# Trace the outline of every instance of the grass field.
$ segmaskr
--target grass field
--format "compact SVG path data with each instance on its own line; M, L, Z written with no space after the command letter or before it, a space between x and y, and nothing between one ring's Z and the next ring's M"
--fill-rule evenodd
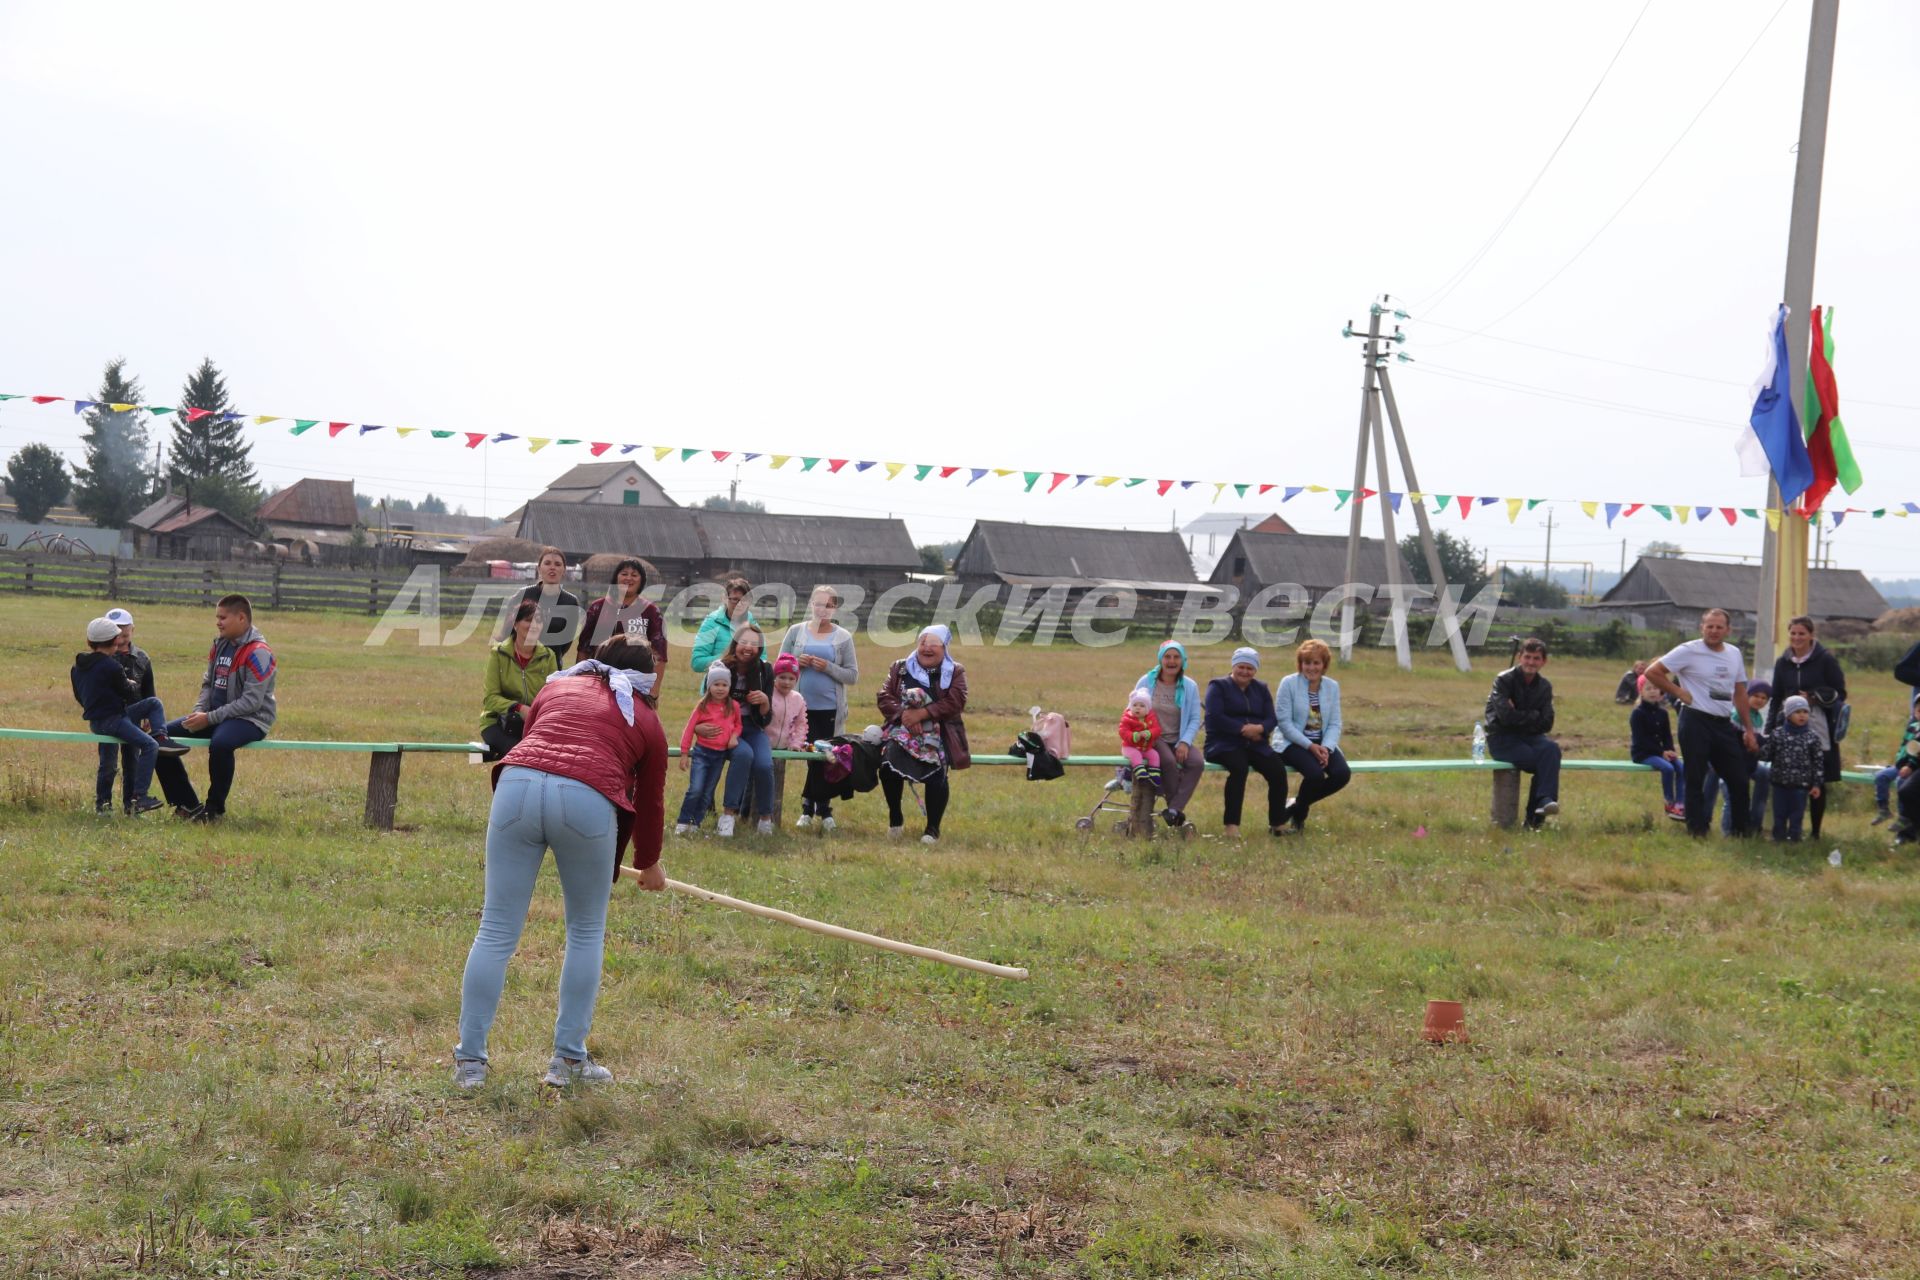
M542 1089L561 946L558 886L545 877L494 1033L494 1083L463 1098L448 1083L460 973L480 905L486 778L457 759L408 758L395 833L361 828L365 757L248 752L224 826L93 818L91 747L0 745L0 1270L9 1275L434 1276L487 1268L511 1276L1887 1276L1920 1274L1920 1151L1912 1109L1920 1060L1920 874L1868 827L1869 797L1849 786L1819 846L1691 841L1659 815L1654 777L1569 774L1558 828L1536 836L1488 830L1486 780L1455 774L1356 779L1301 839L1132 843L1071 830L1099 786L1092 770L1037 786L1002 768L961 774L939 850L886 842L878 794L847 805L834 838L670 842L669 875L837 922L1033 969L1031 983L1006 983L833 942L680 898L617 890L593 1048L620 1083L576 1096ZM362 648L365 618L295 614L258 619L278 652L281 738L464 740L476 723L481 649ZM1082 751L1098 751L1151 647L966 650L975 749L1003 750L1034 701L1070 712ZM1430 652L1412 675L1371 651L1341 675L1352 758L1459 756L1498 658L1463 677ZM9 597L7 726L80 729L66 680L87 602ZM1619 663L1552 662L1568 754L1622 756L1626 717L1610 700ZM203 611L139 610L169 707L189 707L212 625ZM1905 694L1884 677L1860 676L1849 762L1887 757L1899 735ZM1426 999L1464 1000L1472 1044L1430 1048L1417 1037ZM1192 809L1204 832L1218 830L1219 780L1209 777ZM662 712L677 731L693 679L676 672ZM878 687L882 654L863 646L863 695Z

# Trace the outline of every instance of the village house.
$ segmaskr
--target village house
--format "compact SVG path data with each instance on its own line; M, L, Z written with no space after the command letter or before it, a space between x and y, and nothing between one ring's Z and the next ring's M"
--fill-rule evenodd
M1755 634L1762 573L1759 565L1719 563L1671 557L1642 556L1593 607L1623 617L1633 628L1692 633L1702 612L1715 606L1727 610L1735 634L1750 637ZM1845 569L1811 569L1808 582L1808 614L1820 622L1843 621L1869 624L1888 610L1887 601L1861 571Z

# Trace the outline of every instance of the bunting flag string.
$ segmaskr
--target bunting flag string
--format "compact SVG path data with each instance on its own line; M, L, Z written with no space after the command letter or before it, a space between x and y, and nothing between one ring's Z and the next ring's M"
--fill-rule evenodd
M966 488L988 477L1018 479L1023 493L1043 496L1091 484L1102 491L1152 485L1157 496L1168 497L1211 486L1210 502L1218 503L1229 486L1240 501L1279 489L1278 503L1285 504L1306 493L1333 495L1335 511L1383 495L1396 514L1406 500L1427 505L1435 516L1454 511L1464 521L1480 506L1503 505L1510 523L1544 503L1575 503L1588 520L1603 520L1608 528L1645 510L1677 523L1708 522L1716 512L1730 526L1763 519L1773 531L1788 517L1815 522L1824 514L1835 528L1851 515L1875 519L1920 516L1920 502L1904 501L1876 507L1758 508L1695 502L1665 503L1337 488L1319 484L1136 477L1063 470L996 467L773 454L722 448L638 444L604 440L435 429L423 433L433 440L456 440L468 450L524 442L530 454L549 448L584 447L590 457L625 456L649 448L655 462L763 463L777 472L798 458L801 473L811 473L825 461L821 474L850 477L878 469L889 482L910 471L913 482L945 481L963 474ZM324 424L327 440L357 440L388 430L402 441L419 432L418 428L281 415L110 402L50 395L0 393L0 404L21 400L36 406L67 404L76 416L101 409L115 413L144 412L157 419L176 414L185 423L247 421L255 427L285 422L287 434L297 438ZM1860 483L1851 454L1837 460L1842 485L1850 492ZM1836 454L1846 450L1838 419L1810 386L1807 398L1832 416Z

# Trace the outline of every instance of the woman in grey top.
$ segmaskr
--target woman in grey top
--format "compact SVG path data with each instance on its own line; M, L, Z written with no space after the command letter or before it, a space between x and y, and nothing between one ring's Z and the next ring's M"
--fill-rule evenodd
M809 620L791 625L782 640L779 652L795 654L800 666L798 689L807 707L807 731L810 742L843 733L847 711L846 689L859 678L852 634L832 620L842 600L832 586L815 586L809 597ZM802 811L796 825L805 829L817 819L825 830L832 830L835 824L831 814L832 793L824 777L824 764L810 761L803 793Z

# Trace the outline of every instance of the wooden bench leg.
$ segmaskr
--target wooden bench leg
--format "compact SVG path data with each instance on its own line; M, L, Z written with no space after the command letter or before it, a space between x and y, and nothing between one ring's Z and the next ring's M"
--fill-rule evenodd
M1129 834L1134 838L1151 840L1153 836L1153 809L1156 789L1146 781L1136 779L1133 784L1130 796Z
M786 776L786 766L788 762L783 759L776 759L773 763L773 783L768 812L764 816L773 822L775 830L779 830L782 824L783 808L783 798Z
M402 758L402 752L374 752L370 759L364 818L365 825L380 830L393 830Z
M1508 768L1492 772L1492 784L1490 817L1494 826L1504 829L1513 827L1518 819L1521 789L1520 784L1521 774L1519 770Z

